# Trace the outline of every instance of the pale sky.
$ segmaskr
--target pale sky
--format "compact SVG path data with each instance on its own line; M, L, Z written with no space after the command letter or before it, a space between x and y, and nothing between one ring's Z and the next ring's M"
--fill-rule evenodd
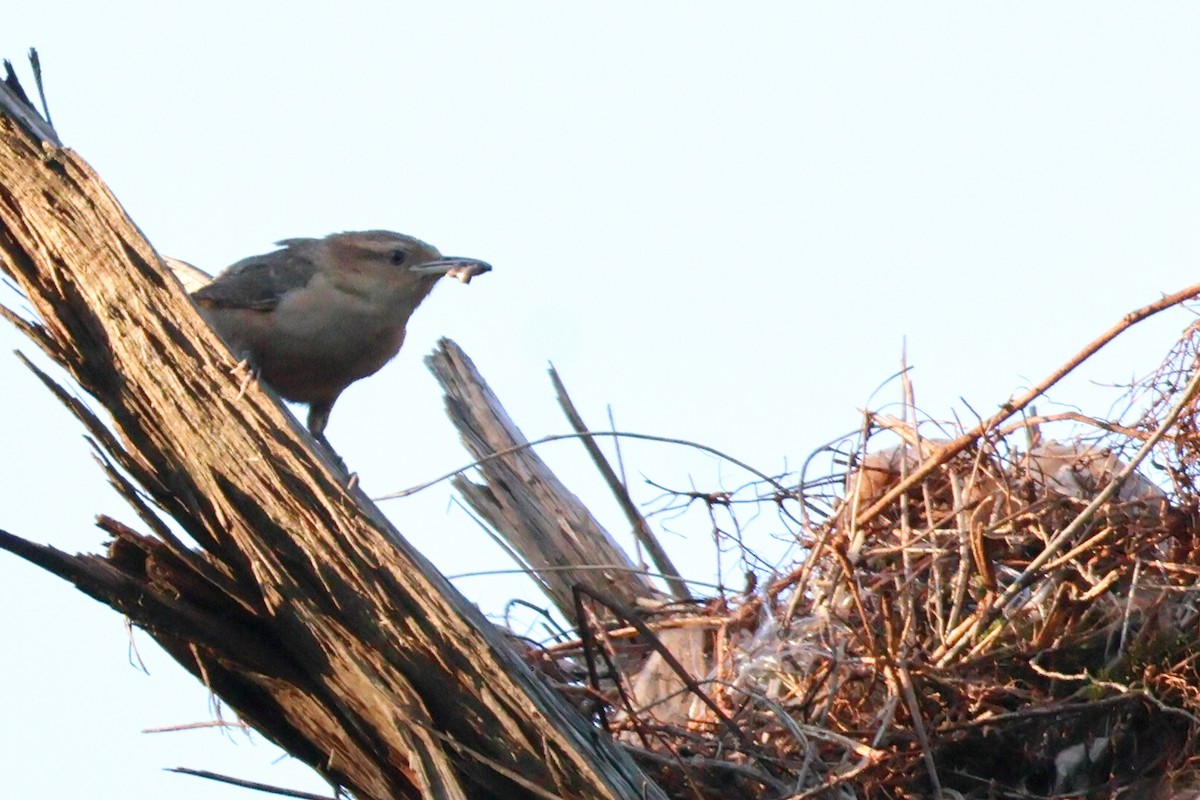
M496 271L469 285L442 285L416 315L401 357L339 400L327 434L372 494L405 488L468 462L421 360L442 334L460 342L530 438L567 430L544 370L555 363L585 418L602 428L610 404L620 429L700 441L773 473L796 467L818 445L857 426L870 394L898 369L905 341L919 403L932 416L986 412L1051 371L1128 311L1200 280L1200 8L1190 3L503 3L303 3L131 3L24 3L5 11L0 47L32 88L24 52L36 45L45 67L51 113L63 140L93 165L158 250L215 271L282 238L386 227L421 237L447 253L487 259ZM0 554L0 769L5 797L244 799L248 792L160 771L178 765L319 792L322 782L260 740L208 731L147 735L141 729L212 719L208 693L140 634L134 638L150 677L132 667L121 617L13 556ZM92 461L80 427L10 354L35 349L7 327L0 329L0 380L7 423L0 431L0 528L71 551L99 551L98 512L134 522ZM509 567L442 486L383 506L402 532L449 574ZM1179 311L1130 334L1050 399L1103 415L1115 395L1099 386L1151 371L1191 316ZM658 496L641 478L681 488L733 488L747 476L695 450L628 442L622 454L639 503ZM614 532L627 528L575 442L547 445L542 455ZM703 519L674 519L666 543L692 577L712 579L714 558ZM458 587L490 613L523 589L504 580L461 579ZM875 401L898 397L893 383Z

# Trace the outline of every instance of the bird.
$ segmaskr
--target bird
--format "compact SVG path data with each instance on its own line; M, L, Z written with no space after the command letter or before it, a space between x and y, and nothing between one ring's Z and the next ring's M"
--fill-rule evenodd
M436 248L412 236L381 230L336 233L320 238L292 238L275 243L281 249L237 261L204 284L204 272L171 258L165 261L190 289L191 295L205 320L219 333L236 357L284 399L308 405L307 430L337 458L324 433L334 404L349 384L375 373L400 352L409 318L443 275L464 281L493 269L488 263L474 258L443 257Z

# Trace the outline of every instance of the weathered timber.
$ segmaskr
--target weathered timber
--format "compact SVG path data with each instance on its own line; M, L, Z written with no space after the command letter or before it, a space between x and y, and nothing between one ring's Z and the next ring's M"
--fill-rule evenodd
M464 445L477 460L483 483L476 483L460 475L452 479L452 485L516 552L562 613L572 620L576 616L575 587L580 586L633 607L640 600L664 601L665 596L658 592L601 525L535 453L466 354L455 343L444 339L426 361L445 392L447 413L459 431Z
M548 371L555 390L557 399L572 428L581 436L581 441L610 489L630 524L633 533L638 542L642 546L666 581L672 595L678 600L689 601L694 599L686 583L646 521L637 508L624 484L614 471L595 440L570 397L556 369L552 365Z
M99 524L114 537L107 555L72 555L2 532L0 546L76 584L82 591L126 614L259 731L360 798L663 798L629 759L568 706L507 647L501 635L396 531L361 492L346 488L345 475L313 452L311 439L271 394L253 385L241 394L231 355L207 326L112 195L84 161L22 122L31 112L7 90L0 93L0 268L21 288L37 320L2 311L107 411L108 423L42 373L43 380L88 428L113 484L134 506L150 535L105 518ZM171 515L197 546L189 546L171 533L159 515Z

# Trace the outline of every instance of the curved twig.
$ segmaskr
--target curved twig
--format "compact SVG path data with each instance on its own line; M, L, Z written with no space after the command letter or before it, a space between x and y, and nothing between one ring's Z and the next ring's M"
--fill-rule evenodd
M372 498L376 502L407 497L417 493L490 461L543 444L562 440L581 439L592 437L606 437L623 438L687 446L716 456L746 471L772 486L780 492L789 496L793 493L773 478L746 463L710 446L682 439L630 432L604 431L585 431L587 432L564 434L552 434L533 441L506 448L431 480L407 489Z

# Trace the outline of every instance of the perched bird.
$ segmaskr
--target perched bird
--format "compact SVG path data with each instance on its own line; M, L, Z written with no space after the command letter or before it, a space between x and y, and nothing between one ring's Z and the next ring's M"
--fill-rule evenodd
M474 276L492 270L489 264L475 259L442 257L436 248L413 237L386 231L336 233L321 239L289 239L277 243L282 249L237 262L191 293L203 315L237 355L284 399L309 405L307 427L314 437L331 450L324 433L331 409L341 392L353 382L376 372L399 352L410 316L444 274L468 282ZM170 265L179 274L179 263Z

